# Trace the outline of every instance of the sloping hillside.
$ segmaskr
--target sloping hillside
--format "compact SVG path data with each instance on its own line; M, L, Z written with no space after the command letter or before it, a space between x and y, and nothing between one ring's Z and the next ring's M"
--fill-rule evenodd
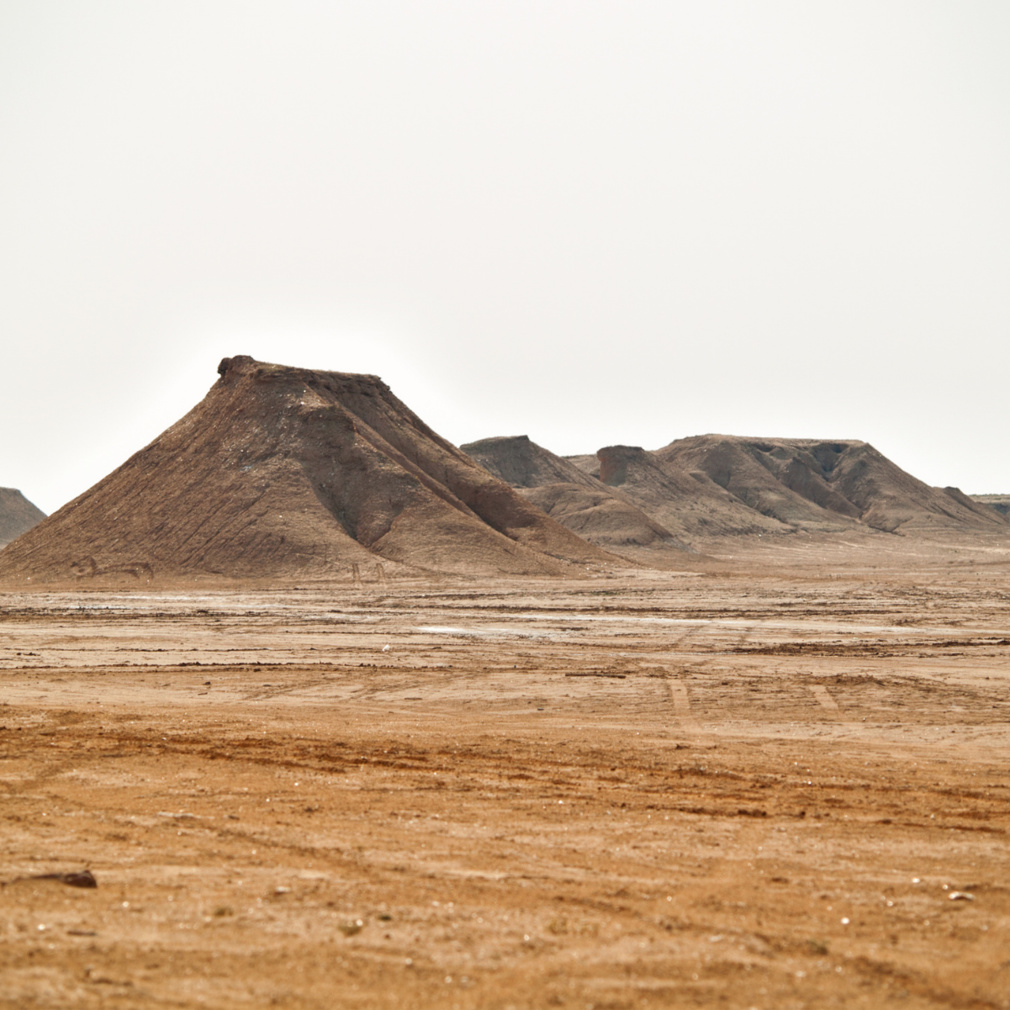
M599 450L595 457L576 457L571 460L606 485L618 490L652 518L685 542L693 544L701 538L790 532L791 528L777 519L760 514L721 486L707 479L699 479L675 463L663 463L651 452L635 446L609 446Z
M590 542L618 552L641 547L661 547L683 551L684 546L663 526L644 512L620 491L609 487L564 459L539 446L526 436L491 438L463 445L462 449L490 472L508 483L550 516Z
M285 367L241 356L221 361L219 381L191 412L100 482L0 553L0 579L37 582L101 578L189 580L196 578L348 578L382 563L384 573L419 570L471 574L563 574L616 560L551 519L435 433L376 377Z
M1005 520L953 488L933 488L910 475L866 442L841 440L759 439L717 435L707 435L677 440L653 454L665 468L686 469L703 482L707 479L728 491L752 509L800 529L823 531L851 529L856 524L891 533L947 529L1010 530Z
M0 548L30 529L45 518L45 513L25 498L19 490L0 487Z

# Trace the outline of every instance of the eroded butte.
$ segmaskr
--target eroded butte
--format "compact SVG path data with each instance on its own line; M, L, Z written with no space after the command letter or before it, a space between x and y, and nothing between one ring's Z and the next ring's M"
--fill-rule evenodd
M0 770L4 792L0 1007L581 1007L1010 1007L1010 676L1006 553L943 555L917 548L900 563L867 554L790 567L736 559L733 574L663 572L586 580L406 581L306 591L6 594L0 628ZM88 868L99 886L77 887L38 876Z

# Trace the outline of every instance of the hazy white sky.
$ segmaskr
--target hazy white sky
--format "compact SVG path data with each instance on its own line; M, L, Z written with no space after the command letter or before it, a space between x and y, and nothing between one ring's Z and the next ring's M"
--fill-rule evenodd
M922 479L974 492L1010 490L1005 440L1010 324L1010 3L965 0L560 2L397 2L0 0L0 485L16 486L48 512L82 491L188 410L214 381L219 358L241 352L283 363L378 374L433 427L454 442L522 432L558 453L586 452L617 442L656 448L678 437L712 431L751 435L864 438Z

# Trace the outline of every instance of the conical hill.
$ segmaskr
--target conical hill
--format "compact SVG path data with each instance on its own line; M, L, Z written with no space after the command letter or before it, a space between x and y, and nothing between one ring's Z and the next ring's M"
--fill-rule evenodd
M210 579L339 579L422 570L463 574L564 574L617 560L559 525L430 429L376 377L287 367L239 356L221 361L219 380L193 410L111 474L0 553L0 579L40 583L97 578L175 580Z

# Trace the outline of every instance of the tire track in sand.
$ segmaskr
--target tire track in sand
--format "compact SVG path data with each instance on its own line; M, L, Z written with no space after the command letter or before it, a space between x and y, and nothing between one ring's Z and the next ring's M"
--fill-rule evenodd
M822 685L808 685L808 689L822 708L835 719L842 720L842 713L840 707L831 695L826 687Z
M686 683L682 679L667 677L666 684L675 715L682 729L688 734L697 735L702 731L692 711Z

